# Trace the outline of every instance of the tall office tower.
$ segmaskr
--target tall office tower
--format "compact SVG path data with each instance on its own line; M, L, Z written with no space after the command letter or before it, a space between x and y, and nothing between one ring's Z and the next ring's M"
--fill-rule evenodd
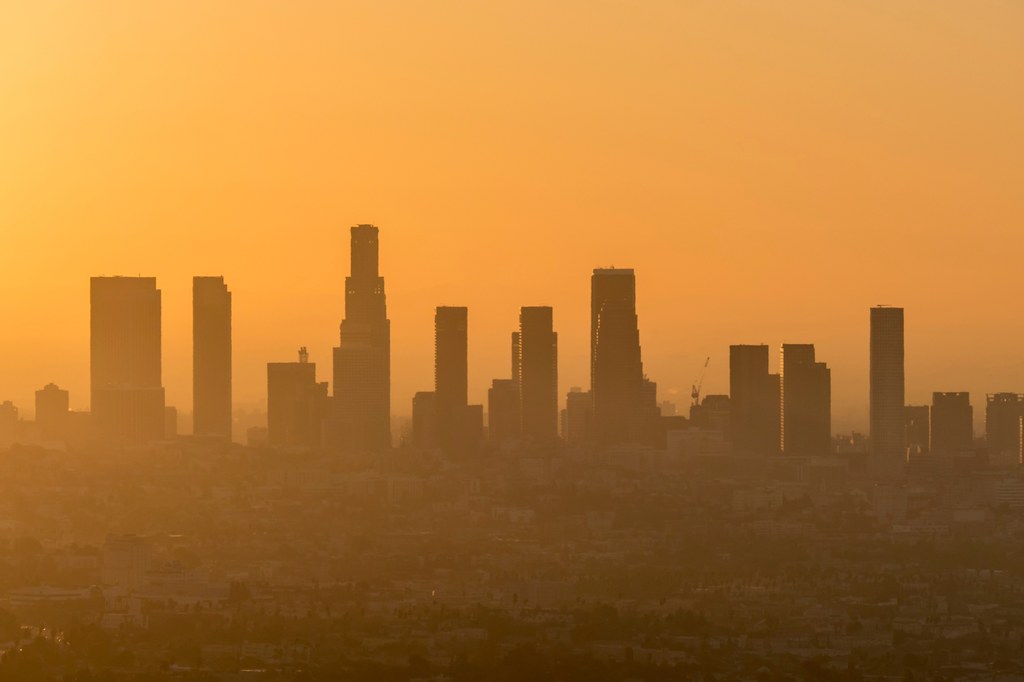
M870 309L870 428L872 468L881 471L891 472L898 469L906 461L904 378L904 312L902 308L879 306Z
M443 449L460 449L464 444L466 414L468 402L468 308L441 306L436 308L435 321L435 384L438 442Z
M222 277L198 277L193 277L193 435L212 436L230 440L232 433L232 297Z
M334 391L335 435L339 449L345 452L380 451L391 447L390 412L390 322L387 317L384 279L379 274L379 256L378 228L371 225L358 225L351 228L351 275L346 278L345 318L341 324L340 345L334 351Z
M519 386L523 437L536 441L552 441L558 438L557 349L557 334L553 330L553 313L551 307L521 307L519 337L520 341Z
M815 361L815 352L813 344L783 344L780 369L780 404L781 451L788 456L828 455L831 450L831 381L830 372L825 363Z
M316 382L316 364L309 362L308 353L304 347L299 350L299 362L267 363L268 391L268 443L272 446L319 448L323 446L325 428L328 417L328 407L327 382Z
M1015 466L1024 463L1021 438L1021 420L1024 415L1024 395L1013 393L998 393L987 396L986 409L986 437L988 453L990 463L1002 466Z
M132 277L93 277L91 281L91 408L98 435L106 439L138 443L161 439L164 434L164 414L165 398L161 380L161 293L154 278Z
M414 394L412 405L412 437L414 446L421 449L430 449L438 446L437 431L436 394L432 392L418 392Z
M643 386L644 378L635 301L635 276L632 269L594 269L592 278L591 321L591 381L594 410L594 437L599 444L637 443L643 440Z
M590 441L592 432L593 402L590 390L585 392L579 387L572 387L567 395L563 423L563 437L569 444L580 445Z
M734 448L737 453L773 454L778 452L779 445L778 428L779 395L778 390L778 376L769 374L769 347L765 345L731 345L730 350L730 430Z
M973 449L973 411L968 392L933 392L930 420L931 429L930 438L930 449L933 454L959 454Z
M907 450L908 456L918 456L927 455L930 451L929 443L930 439L930 408L926 405L921 406L907 406L904 411L905 417L905 429Z
M61 440L66 438L68 434L69 408L69 392L61 389L55 384L51 383L35 392L35 405L36 423L40 437L44 440Z
M521 417L519 392L514 381L510 379L494 379L488 393L488 436L490 441L497 444L512 442L518 439L521 433Z

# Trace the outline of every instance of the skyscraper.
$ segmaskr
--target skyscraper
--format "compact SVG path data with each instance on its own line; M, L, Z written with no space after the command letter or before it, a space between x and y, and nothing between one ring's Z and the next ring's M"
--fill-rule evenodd
M930 423L931 428L930 447L932 453L950 455L958 455L973 449L973 410L968 392L933 392Z
M438 447L437 430L436 394L431 390L430 392L418 392L414 394L412 405L412 438L414 446L423 450Z
M557 334L553 330L553 313L551 307L522 307L520 314L520 328L519 332L520 350L519 374L518 381L523 436L534 441L552 441L558 437L557 350Z
M326 382L318 383L316 379L316 364L309 362L308 354L305 347L299 350L299 362L267 363L268 391L268 443L273 446L320 448L324 441L325 422L328 418L328 399Z
M379 274L378 227L363 224L351 227L351 275L346 278L345 317L341 325L339 346L334 351L334 390L335 436L339 448L345 452L378 451L391 447L390 414L390 322L387 317L384 279Z
M1016 466L1023 463L1024 450L1022 448L1021 420L1024 415L1024 395L1004 392L986 396L986 442L990 463L1001 466Z
M442 306L436 308L435 319L435 393L438 439L442 448L450 450L462 448L467 417L468 391L468 308Z
M644 420L643 401L643 386L644 378L635 301L635 276L632 269L612 269L594 269L592 278L591 321L591 377L594 406L594 430L597 442L601 444L640 442L643 438L642 428Z
M878 306L870 309L870 427L872 466L878 470L891 471L900 467L906 458L904 359L904 312L902 308Z
M828 455L831 449L831 382L830 371L824 363L815 361L815 347L810 344L783 344L780 363L781 451L788 456Z
M92 414L98 434L107 439L138 443L163 438L165 397L161 379L161 293L154 278L134 277L93 277L91 281L90 357Z
M232 432L232 296L222 277L198 277L193 277L193 434L204 436L214 436L230 440Z
M40 436L45 440L54 440L65 439L68 434L69 406L69 392L61 389L55 384L52 383L35 392L35 402L36 422Z
M780 397L778 393L777 382L769 372L769 347L765 345L731 345L730 350L730 431L735 451L742 453L771 454L778 452L779 444L777 421Z

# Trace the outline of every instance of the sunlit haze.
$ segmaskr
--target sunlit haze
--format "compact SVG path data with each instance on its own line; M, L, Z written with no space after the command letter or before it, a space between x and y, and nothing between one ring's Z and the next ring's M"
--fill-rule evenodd
M589 384L590 272L600 266L634 267L645 372L658 382L659 398L685 403L706 356L711 356L704 393L728 393L728 345L768 342L776 368L779 343L811 343L832 369L834 431L867 428L868 308L885 302L906 308L907 403L927 404L932 391L1006 392L1024 387L1024 321L1017 298L1024 245L1024 5L1014 1L716 2L52 2L5 3L0 12L0 392L31 416L33 392L51 380L70 390L73 409L89 403L89 277L99 275L153 275L163 293L163 366L168 405L191 410L191 288L193 275L223 275L234 296L234 401L240 405L266 402L266 362L291 361L304 345L326 381L344 307L351 224L378 225L391 324L393 414L408 415L413 392L433 388L433 315L437 305L469 306L469 402L484 403L491 379L509 374L509 337L523 305L551 305L559 338L559 392Z

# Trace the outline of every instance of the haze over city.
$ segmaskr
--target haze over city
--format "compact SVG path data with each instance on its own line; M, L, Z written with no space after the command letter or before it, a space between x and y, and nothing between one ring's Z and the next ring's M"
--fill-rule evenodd
M1018 299L1024 235L1024 4L1007 0L775 0L769 3L691 0L470 2L43 0L0 8L0 682L542 682L869 682L1024 682L1024 320Z
M932 390L1001 391L1024 379L1024 321L1005 310L1004 295L1018 285L1016 255L1024 244L1021 157L1024 134L1018 3L786 4L737 12L730 4L457 4L435 9L387 3L287 6L256 3L237 13L228 5L42 3L5 7L0 36L7 58L0 85L2 273L10 294L1 300L0 369L6 394L27 406L40 380L60 380L79 409L88 407L87 277L100 274L156 275L164 292L164 362L169 403L190 410L190 277L223 273L235 293L235 398L244 405L265 399L263 363L306 344L314 358L327 363L343 308L346 226L365 221L382 226L393 330L393 410L407 414L411 394L431 378L431 317L435 304L470 307L470 390L478 403L506 360L505 336L521 304L552 305L560 335L560 386L587 385L587 275L594 266L635 267L646 366L664 390L684 397L708 355L707 389L725 392L729 343L815 342L834 370L834 420L838 429L867 429L865 308L882 302L907 308L907 399L924 403Z

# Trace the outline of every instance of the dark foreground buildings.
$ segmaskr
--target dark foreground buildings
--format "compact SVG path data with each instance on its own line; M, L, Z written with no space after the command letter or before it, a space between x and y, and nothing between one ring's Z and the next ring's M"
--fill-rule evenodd
M165 399L161 373L161 292L156 286L156 278L140 277L93 277L90 289L90 367L92 415L98 436L116 442L141 443L162 439L164 435Z
M345 279L345 317L340 326L340 344L334 351L334 438L342 452L381 451L391 446L390 417L390 322L387 317L384 280L379 273L378 227L363 224L351 227L351 275Z
M193 434L200 436L213 436L226 439L232 438L232 296L222 277L193 277Z

